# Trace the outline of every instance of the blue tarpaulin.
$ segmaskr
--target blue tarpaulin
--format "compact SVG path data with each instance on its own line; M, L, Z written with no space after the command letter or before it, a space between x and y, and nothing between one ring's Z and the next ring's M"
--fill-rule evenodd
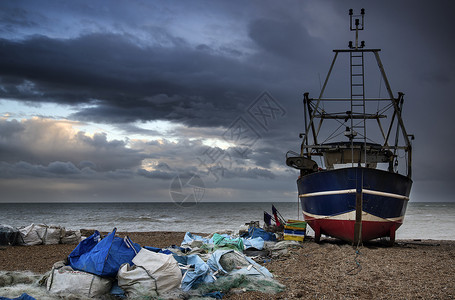
M111 277L115 277L121 265L125 263L132 264L132 260L136 254L140 251L141 247L139 244L134 243L128 238L115 237L116 227L112 232L99 242L100 234L97 230L93 235L82 241L78 245L71 253L68 257L70 265L73 269L79 270L101 276Z
M183 240L181 244L182 246L185 245L189 245L194 241L200 241L204 243L205 244L213 244L213 240L209 239L203 237L198 235L194 235L189 232L188 231L185 235Z
M276 241L276 237L274 233L268 232L261 228L255 227L250 227L248 230L248 234L245 234L241 236L244 238L255 238L260 237L265 241Z
M264 240L260 237L255 237L257 238L253 238L243 239L245 250L247 249L254 248L258 250L262 250L264 247Z
M188 291L193 288L195 288L201 283L205 283L205 284L214 282L214 279L211 274L212 274L208 265L197 255L180 256L175 254L174 253L174 257L179 264L182 270L183 279L182 280L181 287L183 291Z
M178 250L182 252L183 253L187 253L191 251L193 249L186 247L186 248L174 245L170 246L172 247L168 247L170 248Z
M173 254L173 252L167 249L165 249L149 246L145 246L142 248L144 248L150 251L157 253L167 254L168 255Z
M14 298L12 298L0 297L0 300L36 300L36 299L32 297L25 293L24 292L21 296Z

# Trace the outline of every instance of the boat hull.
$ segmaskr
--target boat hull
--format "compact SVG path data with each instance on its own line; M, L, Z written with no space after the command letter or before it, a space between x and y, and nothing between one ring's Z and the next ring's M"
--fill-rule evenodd
M395 237L395 232L403 223L412 183L411 179L399 174L376 169L356 167L316 172L300 177L297 181L299 195L305 220L315 232L316 242L322 234L351 242L358 241L366 241L382 237L389 237L393 241ZM356 229L358 235L356 239Z

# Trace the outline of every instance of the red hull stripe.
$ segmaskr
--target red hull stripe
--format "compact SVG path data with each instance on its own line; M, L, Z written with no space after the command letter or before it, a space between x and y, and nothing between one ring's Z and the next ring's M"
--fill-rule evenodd
M305 220L316 232L318 228L321 234L323 234L351 242L354 240L354 228L355 220L345 220L323 219L315 218L305 215L304 214ZM364 241L382 237L391 236L391 231L395 232L395 230L402 225L402 219L398 221L362 221L362 240Z

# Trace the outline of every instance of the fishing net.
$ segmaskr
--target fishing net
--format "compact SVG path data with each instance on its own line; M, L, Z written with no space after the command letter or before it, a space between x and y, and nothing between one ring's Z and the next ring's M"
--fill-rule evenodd
M34 283L38 281L41 275L37 275L30 272L21 272L9 271L3 272L5 271L0 271L0 287L9 286L19 284L30 284Z
M201 295L211 292L215 291L219 291L223 293L227 293L230 289L241 289L244 291L259 291L265 293L271 294L275 294L281 292L285 289L285 286L272 279L268 279L263 277L242 275L235 275L229 276L221 277L213 283L204 285L200 285L197 290Z
M219 261L220 265L222 266L225 271L230 272L234 270L235 269L239 269L244 267L248 267L251 263L246 260L244 256L234 251L222 255Z

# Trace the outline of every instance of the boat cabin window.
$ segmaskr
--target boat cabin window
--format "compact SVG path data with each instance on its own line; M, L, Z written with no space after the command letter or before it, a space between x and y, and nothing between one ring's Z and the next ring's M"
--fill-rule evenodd
M377 168L386 170L389 166L390 158L388 154L383 153L376 151L367 151L366 154L367 158L365 166L365 151L358 149L353 149L355 150L345 148L347 149L339 149L326 151L323 153L324 163L328 170L341 168L350 167L354 164L354 166L359 166L376 169Z

